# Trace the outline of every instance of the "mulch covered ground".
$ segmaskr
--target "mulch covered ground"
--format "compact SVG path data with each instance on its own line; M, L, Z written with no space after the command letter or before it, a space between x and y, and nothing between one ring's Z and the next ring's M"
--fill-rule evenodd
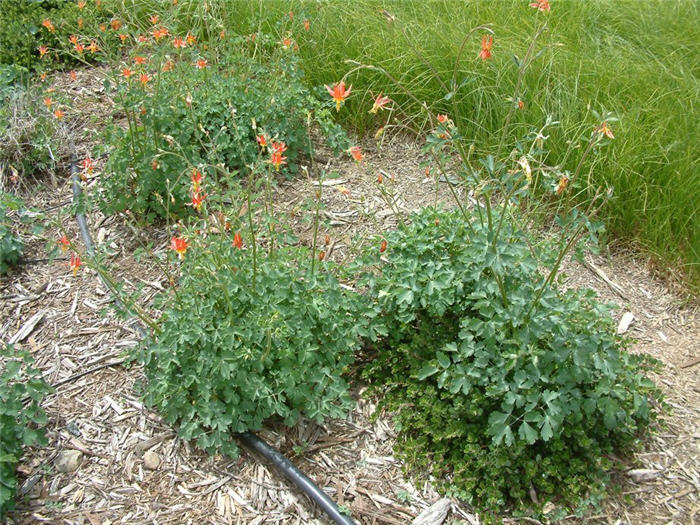
M138 333L110 310L111 298L93 271L81 271L75 278L64 260L23 265L0 282L0 341L16 339L33 353L48 382L59 387L44 403L49 416L49 447L28 449L19 466L22 497L9 523L49 522L70 524L145 523L277 523L281 524L326 523L319 511L276 473L245 452L236 460L208 455L176 437L172 429L140 403L137 386L145 378L138 366L122 366L124 352L138 343ZM620 488L587 523L694 523L700 519L699 485L700 403L700 311L651 276L644 263L628 253L588 258L585 265L569 260L564 270L567 286L589 286L620 306L617 316L630 312L634 318L626 333L636 340L633 351L649 353L667 365L656 379L673 411L665 415L666 424L635 457L618 459L626 466L617 474ZM441 498L429 484L415 489L392 454L396 435L388 414L372 419L374 403L355 392L358 403L347 419L320 426L303 421L293 428L273 426L261 433L361 523L411 523L418 514ZM321 157L321 162L337 175L324 184L325 232L333 238L332 261L343 262L356 239L396 226L396 217L437 201L450 205L449 188L426 180L417 145L401 138L382 145L365 144L366 161L361 164ZM167 285L165 277L132 255L142 243L152 243L157 250L168 251L169 234L157 229L136 234L123 217L104 217L95 211L88 219L95 239L108 250L114 273L131 287L145 285L144 304ZM74 107L85 109L70 125L80 154L90 151L102 122L111 110L95 70L79 72L86 77L77 89L62 75L54 83L74 94ZM302 242L309 242L311 224L304 220L301 203L318 189L313 181L303 178L279 183L274 205L281 211L296 211L293 225ZM71 200L68 174L59 172L54 186L49 180L23 189L29 206L46 210ZM454 500L446 523L478 523L478 516L465 505ZM28 240L27 259L45 258L44 242L37 238ZM391 206L382 198L376 182L380 172L393 195ZM77 226L68 214L61 220L74 239L78 237ZM75 378L77 374L103 366L99 371ZM57 217L55 207L47 215Z

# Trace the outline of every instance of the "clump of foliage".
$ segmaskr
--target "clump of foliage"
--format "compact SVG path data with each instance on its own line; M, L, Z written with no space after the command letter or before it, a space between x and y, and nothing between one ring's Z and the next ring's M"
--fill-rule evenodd
M20 205L19 201L8 194L0 193L0 274L5 274L9 269L9 267L17 263L23 254L24 245L21 239L17 234L15 224L8 215L8 211L16 208Z
M72 31L76 28L79 10L75 2L66 0L0 0L0 11L3 15L3 22L0 26L0 64L12 64L32 70L39 68L41 58L38 49L42 44L49 49L55 49L61 47L62 41L68 38ZM47 62L55 58L54 53L50 53L43 59ZM41 25L45 20L49 20L51 24L51 29Z
M375 353L365 372L384 408L394 411L400 435L399 453L411 471L435 475L447 491L486 511L497 511L508 505L527 506L533 489L542 502L558 497L563 505L573 504L601 487L610 464L609 455L629 449L654 420L660 392L645 375L654 365L651 359L625 352L626 342L616 336L608 307L596 301L592 291L556 290L539 271L540 265L553 266L556 253L535 259L528 237L505 217L495 243L486 221L468 220L460 213L426 209L386 236L388 248L382 263L375 253L366 255L364 264L372 263L380 270L363 278L376 305L373 326L386 336L376 338Z
M0 70L0 173L7 174L11 181L17 182L38 174L54 172L58 159L64 155L65 143L61 136L61 131L57 120L46 106L35 89L24 87L17 81L17 76L9 69Z
M319 123L336 150L348 148L348 140L341 128L333 123L330 112L302 84L296 58L291 50L283 48L263 62L248 55L248 40L238 37L231 39L231 48L244 50L215 63L202 58L199 50L185 49L177 59L163 56L161 62L152 58L158 70L138 69L130 79L120 79L116 86L117 98L122 101L129 121L128 131L113 127L106 141L115 145L107 166L109 177L103 184L103 208L110 213L128 209L147 220L168 215L183 216L188 195L188 177L192 166L208 165L210 174L236 173L255 162L264 151L255 138L264 134L268 141L276 139L286 143L287 170L294 172L299 153L309 150L307 129L312 119ZM162 65L169 61L172 71L162 72Z
M6 513L14 508L14 499L17 483L15 468L24 446L45 445L46 439L43 431L39 427L47 423L46 413L40 406L42 398L53 389L42 380L40 371L32 366L33 361L29 353L7 345L0 352L4 369L0 375L0 519L3 519ZM28 406L24 405L25 400L29 401Z
M356 300L348 295L330 273L324 270L310 271L309 251L294 247L282 247L265 256L246 248L250 240L243 241L239 234L233 238L241 248L234 246L230 235L213 235L205 240L199 237L174 246L187 254L182 263L182 275L174 294L162 297L163 314L158 332L144 344L135 357L143 363L147 378L146 401L156 407L168 422L179 425L179 434L186 439L194 439L199 447L207 451L238 456L233 433L260 429L265 420L276 416L291 426L302 416L321 422L325 417L342 417L349 407L348 385L341 376L359 345L352 308Z

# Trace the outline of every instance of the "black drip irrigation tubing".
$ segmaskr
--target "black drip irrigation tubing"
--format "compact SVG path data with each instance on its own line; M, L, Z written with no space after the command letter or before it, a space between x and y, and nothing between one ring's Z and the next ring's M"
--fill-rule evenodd
M327 515L333 522L339 525L357 525L350 517L342 513L334 501L307 476L282 454L256 435L249 432L233 434L249 450L258 454L277 469L282 475L314 501ZM94 256L94 244L84 214L78 211L75 215L88 256ZM71 162L71 170L73 198L76 202L81 194L81 187L79 183L77 162L74 158ZM144 329L137 321L133 326L143 338L146 334ZM113 287L100 275L102 281L109 290ZM118 297L113 293L116 304L123 305ZM110 363L97 368L104 368L120 363Z

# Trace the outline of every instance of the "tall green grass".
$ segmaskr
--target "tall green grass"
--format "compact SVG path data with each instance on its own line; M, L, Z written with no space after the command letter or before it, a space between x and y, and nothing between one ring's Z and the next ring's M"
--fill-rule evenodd
M473 139L479 153L493 152L498 142L518 72L512 56L523 57L537 25L546 17L549 28L537 44L544 51L524 76L524 110L517 113L510 131L513 140L534 126L540 126L549 114L561 123L548 140L549 162L573 171L583 151L577 138L590 132L598 123L589 110L612 110L621 119L614 124L615 141L585 166L583 173L593 188L601 184L613 187L616 197L602 212L612 239L641 247L665 268L682 271L693 288L700 286L700 174L698 170L700 106L700 4L692 0L603 1L551 0L552 12L544 16L528 6L528 0L470 1L441 0L273 1L209 0L210 14L204 13L198 0L179 0L191 21L179 20L179 24L207 24L246 34L261 29L282 35L290 31L298 43L308 84L314 86L335 82L352 69L346 59L381 66L433 109L450 111L437 76L449 85L462 38L476 25L489 24L495 35L492 61L478 61L480 33L471 37L459 68L459 79L464 82L456 97L465 118L459 124L464 135ZM419 107L382 75L364 70L348 77L355 93L340 116L359 132L374 131L380 122L366 111L371 105L369 91L386 93L394 99L406 124L419 130L426 123ZM301 24L308 17L312 28L307 34Z

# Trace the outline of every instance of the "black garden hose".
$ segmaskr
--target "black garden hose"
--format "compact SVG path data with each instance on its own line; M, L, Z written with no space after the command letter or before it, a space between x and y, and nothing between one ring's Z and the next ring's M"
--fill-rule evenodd
M280 473L314 501L328 516L333 522L339 525L357 525L351 518L343 514L333 500L324 492L307 476L302 472L283 455L258 436L249 432L235 434L236 438L248 449L259 454L277 469ZM77 211L75 215L86 250L89 256L94 255L94 245L84 213ZM71 163L72 189L74 202L78 200L81 194L81 188L79 182L77 161L74 157ZM138 322L133 325L142 337L147 334ZM113 287L100 275L102 281L109 290ZM118 305L122 304L115 293L114 298Z

